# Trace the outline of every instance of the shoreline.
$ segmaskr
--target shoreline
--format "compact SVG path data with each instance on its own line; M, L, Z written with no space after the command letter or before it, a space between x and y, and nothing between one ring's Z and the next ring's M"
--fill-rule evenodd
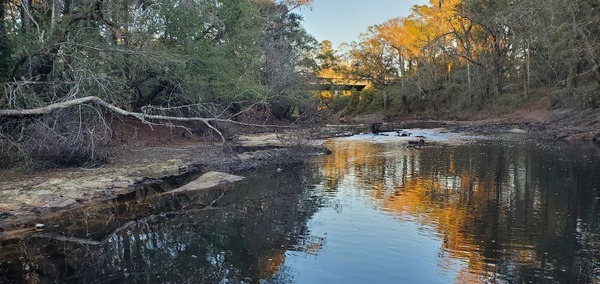
M0 171L0 240L20 232L32 231L45 215L74 210L80 207L111 200L136 193L139 188L152 184L158 184L165 180L173 180L188 176L196 177L209 172L219 172L238 175L246 175L263 168L270 166L285 168L300 164L309 156L327 152L317 144L300 146L292 145L283 145L272 133L239 137L249 141L241 141L226 149L222 148L220 143L206 142L198 142L183 146L163 147L121 147L115 150L111 162L98 168L62 168L39 171L32 174L18 172L14 169Z
M188 145L167 147L113 147L113 159L107 164L98 168L62 168L37 172L32 175L20 173L14 174L14 169L0 171L0 218L0 240L19 231L35 230L35 225L45 214L72 210L81 206L114 199L135 192L140 185L191 174L200 174L212 171L238 175L243 175L268 166L289 167L303 162L307 156L322 154L329 151L320 146L325 139L368 132L370 128L370 124L359 121L354 125L332 125L318 129L302 130L294 135L290 135L287 140L274 133L266 133L241 136L224 151L219 143L209 142L195 142ZM547 123L513 122L416 120L418 121L388 122L383 125L391 130L406 126L422 124L439 124L450 131L488 135L516 132L550 140L585 141L593 141L598 145L598 134L574 136L578 139L557 136L555 128L549 127ZM297 141L301 136L310 136L316 139L304 143Z

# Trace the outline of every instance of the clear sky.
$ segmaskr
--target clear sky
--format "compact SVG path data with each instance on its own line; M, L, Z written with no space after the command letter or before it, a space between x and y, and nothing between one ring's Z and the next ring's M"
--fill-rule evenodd
M414 4L422 5L430 2L427 0L313 0L311 8L303 7L299 12L304 18L304 26L307 31L315 37L318 41L329 40L333 43L333 47L336 48L342 43L348 43L354 41L358 41L359 34L366 32L368 27L376 24L380 24L389 19L402 16L406 16L410 13L410 9Z

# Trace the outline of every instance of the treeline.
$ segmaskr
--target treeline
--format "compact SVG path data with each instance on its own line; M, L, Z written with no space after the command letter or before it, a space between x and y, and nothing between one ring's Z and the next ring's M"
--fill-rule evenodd
M430 0L430 5L414 6L409 16L392 19L372 27L362 35L360 41L349 44L340 51L332 50L328 42L322 43L320 53L321 72L332 72L354 78L366 78L372 81L374 89L356 92L351 96L334 98L333 106L349 114L386 109L390 113L413 113L417 112L442 113L453 116L466 110L480 111L491 106L509 109L516 106L534 95L546 94L553 106L563 105L580 108L594 108L600 106L600 1L551 0L547 1L523 0L512 1L504 0Z
M297 107L310 107L310 92L305 89L315 64L309 55L318 43L301 27L301 18L296 12L297 8L310 2L305 0L49 0L0 0L0 78L3 94L0 98L0 109L32 109L88 96L96 96L108 103L129 111L147 114L184 117L196 116L234 120L243 115L287 119ZM65 163L79 163L94 159L94 148L108 140L110 129L103 110L93 105L85 105L78 108L69 108L46 115L22 119L0 118L0 155L6 164L14 161L15 152L22 159L47 155L51 161L57 157ZM253 110L245 112L251 105Z
M62 0L39 1L29 0L2 0L1 14L0 77L5 87L5 95L0 102L2 108L30 108L61 100L89 95L99 96L111 103L133 110L149 105L213 102L220 104L235 102L255 102L260 99L282 100L281 96L294 96L304 82L302 68L307 50L315 45L314 40L301 28L299 15L292 10L305 2L291 1L283 3L266 0L90 0L84 1Z

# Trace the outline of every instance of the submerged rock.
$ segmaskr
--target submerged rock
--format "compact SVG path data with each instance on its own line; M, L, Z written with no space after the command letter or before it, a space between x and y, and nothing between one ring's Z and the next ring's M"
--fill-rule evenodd
M184 192L189 191L200 190L210 188L219 185L239 181L244 179L244 177L225 173L221 172L207 172L199 177L199 178L181 187L167 192L168 193Z

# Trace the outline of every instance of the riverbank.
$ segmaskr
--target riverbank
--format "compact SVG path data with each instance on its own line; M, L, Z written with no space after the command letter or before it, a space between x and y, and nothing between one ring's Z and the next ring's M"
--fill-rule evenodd
M448 119L443 116L439 116L422 114L406 116L392 116L378 113L347 118L342 118L340 122L354 124L370 124L374 122L383 122L389 129L426 122L437 123L453 131L481 134L495 134L514 131L526 133L539 138L551 140L580 141L590 141L600 145L600 111L592 109L583 110L569 109L547 109L535 108L525 108L504 114L474 113L467 114L460 118Z
M111 153L109 163L97 168L63 168L36 172L32 174L14 169L0 171L0 238L9 231L17 229L33 230L36 223L47 213L73 209L83 205L115 198L135 192L140 185L156 182L171 178L193 174L198 175L209 172L220 172L239 175L270 165L283 168L300 163L308 156L327 153L320 145L326 138L369 132L372 122L383 122L382 131L416 127L442 126L451 131L480 134L494 134L508 132L527 133L534 136L550 139L594 141L599 144L600 132L600 116L593 113L581 116L580 120L572 119L573 113L540 110L516 112L511 115L492 119L483 118L461 121L439 120L419 120L391 119L382 115L370 115L348 119L341 124L294 131L286 134L264 133L241 135L229 142L225 149L221 143L185 139L172 135L158 135L157 141L152 142L151 137L138 134L134 143L117 143L108 149Z
M472 270L456 266L430 278L450 282L463 272L482 276L481 265L466 265L481 262L468 256L484 251L498 260L513 259L532 248L531 233L539 240L534 248L564 267L580 266L581 260L563 260L564 252L574 248L557 246L553 227L573 235L577 227L569 225L578 220L588 225L594 218L594 201L597 195L599 153L593 149L562 143L526 139L524 135L500 135L503 139L451 132L445 129L415 129L403 129L413 135L405 137L392 132L375 135L370 133L330 139L325 144L336 154L320 157L309 163L280 171L274 166L251 172L243 181L197 190L194 180L173 193L151 187L121 196L115 200L96 202L70 210L45 215L39 220L46 228L14 230L0 239L0 282L14 283L79 282L165 282L196 278L207 283L228 279L234 282L270 282L296 280L298 274L309 282L335 282L341 274L327 280L314 271L342 269L331 256L351 259L356 267L377 264L398 267L397 263L388 264L390 257L411 265L415 261L409 252L416 251L428 259L417 267L419 271L437 271L436 263L452 261ZM414 268L402 272L384 267L378 275L392 280L410 276ZM419 135L430 141L419 149L405 147ZM587 255L598 250L583 239L577 253ZM572 279L587 279L563 271L553 276L568 282ZM582 264L582 275L593 275L593 257L586 257L592 261ZM540 263L535 254L526 254L522 266ZM582 226L586 236L594 237L594 228ZM268 141L274 135L257 135L255 140ZM540 220L539 212L555 212L545 220ZM514 279L513 274L498 274L497 278ZM389 250L401 240L403 250ZM553 275L557 270L550 267L543 275ZM367 274L360 273L346 277L351 280ZM280 274L290 270L284 267L293 268L296 274ZM179 184L196 178L188 175ZM425 278L419 275L405 281ZM370 242L377 235L379 243ZM514 268L514 261L505 264Z
M325 151L318 140L307 140L302 143L293 140L299 135L266 133L240 136L234 141L225 146L220 143L184 140L176 141L169 145L155 146L124 144L113 146L109 149L111 153L109 163L97 168L63 168L40 171L33 173L22 172L17 169L0 170L0 238L5 237L11 232L34 230L37 223L48 213L69 210L96 202L118 198L135 192L142 186L184 176L198 176L204 173L217 172L240 175L268 166L279 168L290 167L302 162L306 157L319 154Z

